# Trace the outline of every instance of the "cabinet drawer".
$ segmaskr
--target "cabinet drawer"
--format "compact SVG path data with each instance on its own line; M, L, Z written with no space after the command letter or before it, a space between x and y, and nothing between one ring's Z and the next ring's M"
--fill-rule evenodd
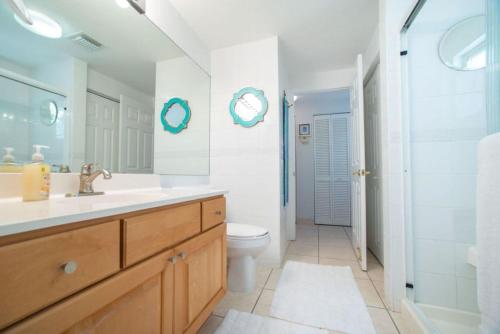
M97 225L26 241L6 246L0 248L0 329L77 291L118 271L120 267L120 228L118 220Z
M174 265L168 260L173 254L172 250L161 254L100 282L87 289L28 318L1 332L6 334L59 333L72 334L83 333L115 334L128 333L156 333L171 334L173 322L173 285Z
M123 265L128 266L191 237L201 232L201 222L200 203L191 204L162 210L128 218L124 221L124 238L123 247L124 261Z
M202 202L202 230L204 231L208 229L225 221L226 215L226 201L224 197L219 198Z

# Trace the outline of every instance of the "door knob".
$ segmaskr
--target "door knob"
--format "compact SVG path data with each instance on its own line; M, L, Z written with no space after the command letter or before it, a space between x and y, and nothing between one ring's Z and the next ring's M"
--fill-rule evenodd
M354 172L351 174L354 176L361 176L360 170L358 170Z
M65 273L66 274L70 274L74 273L77 269L78 265L77 262L70 260L72 261L69 261L62 266L62 268Z

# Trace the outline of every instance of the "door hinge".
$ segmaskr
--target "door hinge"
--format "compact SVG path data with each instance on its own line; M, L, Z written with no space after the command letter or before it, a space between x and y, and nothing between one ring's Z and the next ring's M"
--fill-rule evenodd
M406 288L413 289L414 287L413 283L406 283Z
M409 53L407 52L409 51L405 50L400 52L400 56L405 56Z

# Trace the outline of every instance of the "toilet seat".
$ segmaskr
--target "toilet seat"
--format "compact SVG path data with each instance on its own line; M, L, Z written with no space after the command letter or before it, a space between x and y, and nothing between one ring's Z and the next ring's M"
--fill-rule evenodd
M234 240L240 240L259 239L264 238L270 233L264 228L260 227L251 225L234 223L228 223L227 226L227 238Z

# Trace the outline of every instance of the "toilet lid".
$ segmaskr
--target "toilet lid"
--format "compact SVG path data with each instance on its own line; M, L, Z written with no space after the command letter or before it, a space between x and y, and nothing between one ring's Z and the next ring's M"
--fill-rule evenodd
M227 223L227 233L228 237L235 238L253 238L265 235L269 232L264 228L252 225L232 223Z

